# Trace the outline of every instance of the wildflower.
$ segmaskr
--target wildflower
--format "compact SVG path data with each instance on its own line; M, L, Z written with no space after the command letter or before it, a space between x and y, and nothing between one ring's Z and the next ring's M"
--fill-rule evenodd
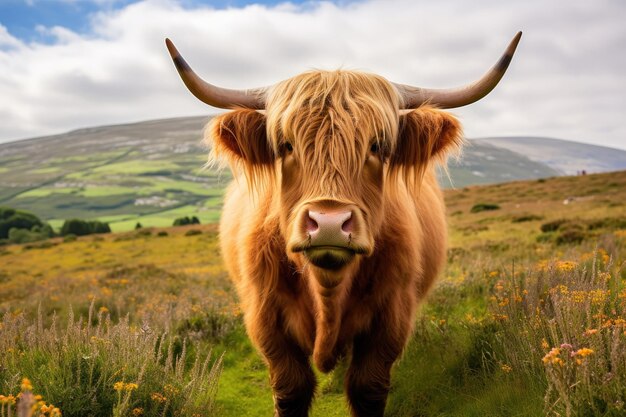
M21 386L21 390L24 391L32 391L33 388L31 382L28 378L23 378L22 381Z
M167 399L164 395L154 392L156 393L152 393L151 396L152 400L158 403L163 403L167 401Z
M178 389L170 384L166 384L164 387L164 392L167 394L176 394L180 391Z
M561 349L559 348L554 347L542 358L542 362L547 365L549 364L563 366L564 362L563 361L559 356L561 352Z
M134 383L126 383L124 386L124 390L129 392L137 389L138 388L138 384Z
M543 338L541 342L541 347L545 350L547 350L549 347L549 345L545 338Z
M594 352L595 351L589 348L582 348L572 354L582 357L586 357L593 354Z
M102 306L99 308L99 312L104 314L109 312L109 310L106 306Z
M504 365L501 365L501 370L506 373L510 373L512 371L512 367L506 364L502 364Z
M577 263L572 261L559 261L555 264L556 270L562 272L568 272L574 270L577 265Z
M115 383L114 386L113 385L115 391L121 391L124 389L125 383L123 381L119 381Z
M143 408L134 408L132 411L132 415L136 417L141 416L145 413L144 412Z
M592 335L597 333L598 331L598 329L587 329L583 334L583 336L588 337Z
M572 345L567 343L562 343L564 344L561 344L560 348L562 349L566 349L570 350L574 347Z
M509 317L505 314L492 314L492 317L497 321L507 321Z
M499 275L499 271L493 271L489 272L489 277L494 278L492 277L497 277Z

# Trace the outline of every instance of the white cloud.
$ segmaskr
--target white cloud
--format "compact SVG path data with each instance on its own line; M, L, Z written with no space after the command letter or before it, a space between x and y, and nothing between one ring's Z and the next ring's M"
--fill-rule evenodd
M210 81L228 87L244 88L270 84L310 68L354 68L378 73L394 81L431 87L450 87L474 80L493 64L517 29L525 31L513 64L501 84L489 97L474 105L453 111L463 119L467 136L524 135L551 136L626 148L626 128L622 120L626 109L626 28L623 24L626 6L622 0L521 1L517 2L452 0L447 2L388 0L375 0L338 5L324 2L298 6L287 3L272 7L256 5L218 10L207 7L185 8L175 1L149 0L114 11L103 11L91 18L92 33L82 36L60 27L42 29L57 39L53 45L25 44L0 28L0 140L59 132L78 127L218 112L196 101L183 87L164 48L163 38L170 37L197 72Z

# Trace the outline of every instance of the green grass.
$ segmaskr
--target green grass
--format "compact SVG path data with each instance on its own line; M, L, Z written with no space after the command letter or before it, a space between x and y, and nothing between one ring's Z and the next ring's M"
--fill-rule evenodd
M136 160L132 161L125 161L104 165L91 170L94 174L107 174L107 175L120 173L131 174L143 174L164 171L178 171L179 167L174 163L163 161L147 161Z
M30 190L20 194L15 197L20 199L29 198L35 198L48 197L54 194L63 194L61 195L76 193L82 193L80 188L73 187L69 188L47 188L43 187Z

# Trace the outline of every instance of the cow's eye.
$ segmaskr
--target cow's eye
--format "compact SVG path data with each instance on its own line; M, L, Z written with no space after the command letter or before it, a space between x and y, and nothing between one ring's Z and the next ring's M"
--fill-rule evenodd
M287 141L288 142L284 142L284 146L283 144L285 150L290 153L293 152L293 147L291 143Z
M370 152L374 154L378 154L380 151L380 146L378 142L373 142L370 147Z

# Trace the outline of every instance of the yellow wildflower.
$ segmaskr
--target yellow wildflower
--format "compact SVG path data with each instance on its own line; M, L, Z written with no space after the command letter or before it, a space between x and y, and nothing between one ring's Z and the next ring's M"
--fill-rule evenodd
M163 403L167 401L167 399L164 395L154 392L156 393L152 393L151 396L152 400L159 403Z
M582 335L587 337L597 333L598 331L598 329L587 329Z
M172 394L176 394L180 391L178 389L170 384L166 384L164 387L164 391L165 393L170 395ZM445 324L445 319L444 322Z
M549 364L563 366L564 362L563 361L559 356L561 352L561 348L553 347L542 359L543 363L547 365Z
M502 364L504 365L501 365L501 370L506 373L510 373L512 371L512 367L506 364Z
M564 272L568 272L574 270L577 265L577 263L573 261L557 261L555 265L556 269L559 271Z
M129 391L129 392L137 389L138 388L138 384L134 383L126 383L124 386L124 390Z
M595 351L589 348L582 348L580 349L574 353L574 355L582 357L585 357L593 354L594 352Z
M542 338L541 347L545 350L547 350L549 347L549 345L545 338L543 340Z
M31 382L28 378L23 378L22 381L21 386L21 390L24 391L32 391L33 388Z
M501 314L492 314L492 317L497 321L507 321L509 317L507 316L509 315Z
M109 312L109 310L106 306L102 306L99 308L99 312L104 314Z
M143 408L134 408L132 411L132 415L136 417L141 416L145 413L144 412Z
M125 383L122 381L117 381L113 386L115 391L122 391L124 389Z

